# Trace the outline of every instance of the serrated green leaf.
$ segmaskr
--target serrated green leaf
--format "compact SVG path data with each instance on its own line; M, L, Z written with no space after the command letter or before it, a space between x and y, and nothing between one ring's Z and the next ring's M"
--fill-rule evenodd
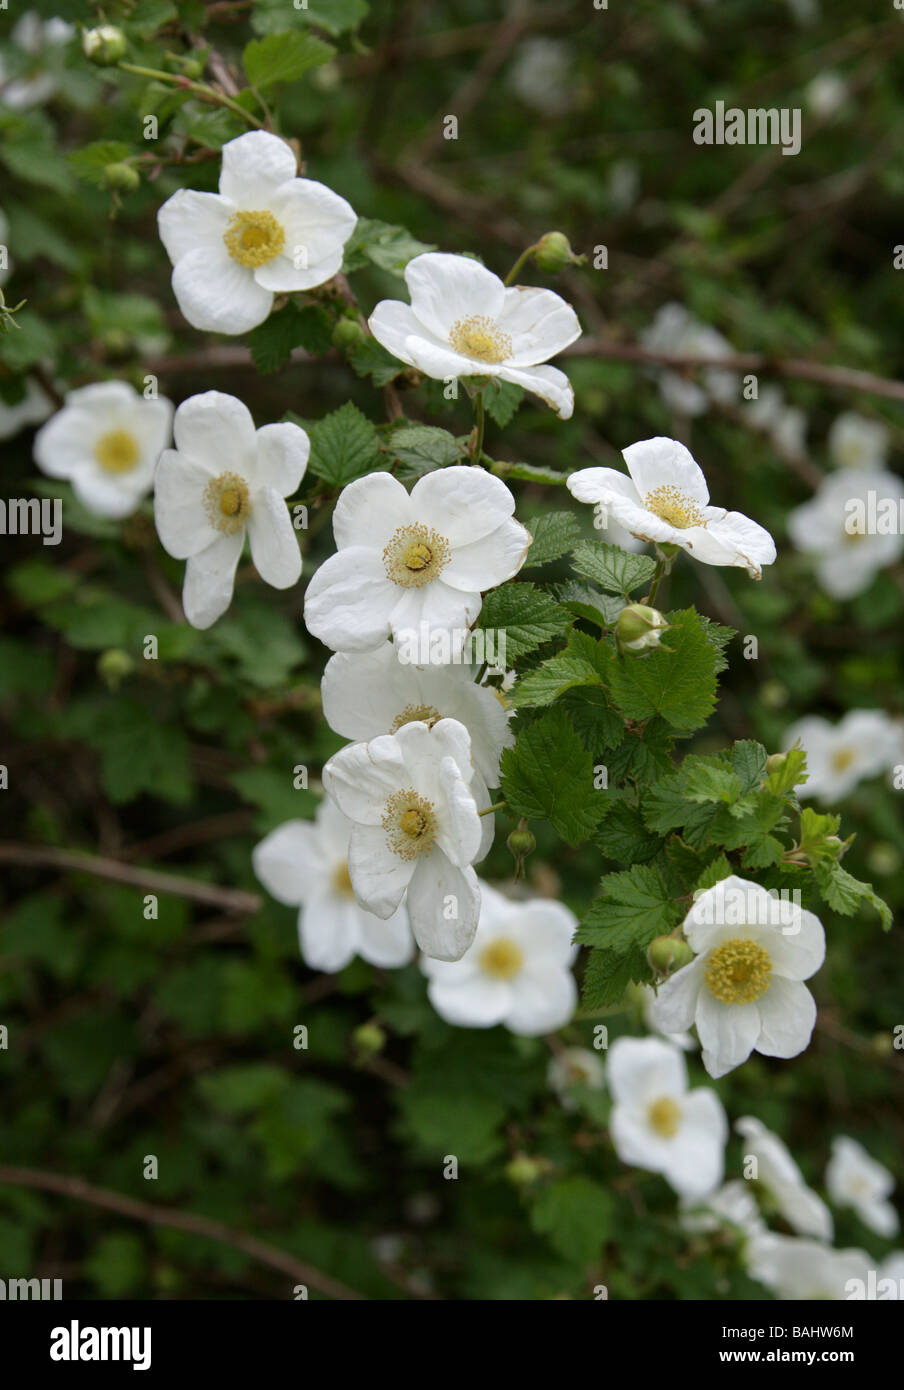
M641 722L659 714L675 728L689 731L705 723L714 708L716 687L715 670L716 652L703 633L694 610L689 609L668 614L670 629L659 647L639 656L629 656L613 662L610 674L610 691L615 704L627 718Z
M394 430L387 443L387 452L412 472L420 473L455 464L463 456L464 447L450 432L438 427L423 425L413 425Z
M505 750L502 759L502 788L505 799L518 814L533 819L547 819L569 844L575 845L588 838L606 811L605 792L594 788L594 766L591 754L586 750L564 711L556 709L543 716L520 733L514 748Z
M599 541L584 541L575 546L572 561L575 572L597 583L608 592L621 595L627 600L633 591L643 586L648 586L656 569L655 561L648 556L628 553L616 546Z
M543 565L559 558L573 548L580 534L580 525L572 512L553 512L544 514L530 524L529 528L534 539L528 553L524 568L533 568Z
M626 605L625 599L597 591L588 586L569 581L555 586L551 590L559 602L575 615L593 623L604 630L613 625Z
M514 417L524 397L523 387L495 378L483 389L483 401L487 413L497 426L504 429Z
M821 895L831 908L843 915L853 915L862 903L867 903L876 911L880 918L883 930L889 931L893 923L892 912L887 903L876 894L871 884L858 880L842 867L837 861L819 863L815 870L815 877Z
M242 63L251 87L262 89L279 82L293 82L309 70L326 62L336 54L336 48L309 33L297 30L288 30L281 33L274 33L248 43L243 51Z
M322 419L310 430L311 448L309 470L334 487L343 487L348 483L379 468L383 461L379 446L379 438L375 427L351 401Z
M516 707L543 706L550 704L565 691L576 686L600 686L605 668L598 650L601 644L586 634L573 631L565 649L526 675L512 691L510 699Z
M571 618L548 594L528 582L506 584L488 593L485 598L479 621L481 628L505 633L507 662L515 662L526 653L565 633L570 628Z
M547 1236L554 1248L564 1257L583 1268L600 1260L602 1245L608 1237L614 1206L613 1197L602 1185L582 1175L573 1175L551 1183L539 1192L530 1209L531 1227L538 1233Z

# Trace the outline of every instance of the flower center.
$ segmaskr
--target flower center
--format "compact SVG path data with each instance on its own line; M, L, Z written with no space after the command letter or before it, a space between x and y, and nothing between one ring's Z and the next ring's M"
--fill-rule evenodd
M394 734L402 727L411 722L424 722L431 726L441 718L440 712L432 706L411 704L406 706L394 719L388 733Z
M855 753L853 749L844 747L836 750L831 757L831 767L834 772L840 774L844 772L851 766L855 759Z
M348 898L354 897L347 860L337 864L332 877L332 885L334 893L338 896Z
M204 493L204 505L211 523L216 529L226 534L233 534L243 528L250 508L248 486L244 479L233 473L224 473L209 482Z
M139 461L140 451L137 441L127 430L118 429L107 433L100 438L95 447L95 458L104 470L113 474L121 474L132 470Z
M462 355L486 363L500 363L512 355L512 338L500 329L493 319L480 315L475 315L464 319L457 319L449 332L449 343L454 350Z
M749 938L732 938L711 952L705 971L705 981L714 997L725 1004L746 1004L758 1000L769 988L772 969L772 962L767 950Z
M397 791L387 800L381 824L387 834L389 847L396 855L408 861L431 850L437 829L433 805L410 788Z
M480 956L480 964L483 971L495 979L506 980L513 978L520 970L523 964L523 953L517 943L507 938L498 938L486 946Z
M234 214L223 236L224 241L231 257L245 267L256 268L268 263L283 251L285 244L285 232L282 226L269 211L252 211L242 210Z
M383 550L383 558L387 576L394 582L403 587L420 587L434 580L445 566L452 554L447 539L419 522L397 529Z
M665 484L655 489L644 498L644 505L646 509L677 529L684 529L702 524L703 520L702 512L695 501L673 485Z
M647 1119L650 1127L659 1137L667 1139L674 1137L680 1127L681 1113L679 1105L669 1097L660 1097L648 1106Z

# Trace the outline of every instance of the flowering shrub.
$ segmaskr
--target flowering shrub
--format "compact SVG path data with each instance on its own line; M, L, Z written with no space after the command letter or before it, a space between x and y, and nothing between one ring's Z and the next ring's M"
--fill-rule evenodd
M0 1050L10 1096L0 1157L0 1264L64 1264L86 1295L426 1298L837 1298L899 1276L894 1090L904 1059L892 917L901 904L902 681L898 434L880 340L847 319L863 273L832 263L844 309L826 313L820 274L759 235L752 211L718 199L723 152L706 152L702 193L684 171L589 154L601 121L592 46L546 37L540 12L501 28L480 6L442 5L424 29L398 35L362 0L84 3L20 18L0 50L0 159L4 164L0 429L10 445L0 697L7 718ZM651 130L681 86L697 91L692 55L719 8L677 4L645 20L680 59L643 120ZM630 121L645 77L631 50L607 69L614 114ZM818 121L842 119L848 91L841 79L807 92ZM115 1214L58 1213L23 1188L87 1196ZM789 304L755 293L756 257L766 258ZM153 1226L123 1224L135 1196L162 1208ZM778 226L783 171L763 206ZM633 19L595 16L628 39Z

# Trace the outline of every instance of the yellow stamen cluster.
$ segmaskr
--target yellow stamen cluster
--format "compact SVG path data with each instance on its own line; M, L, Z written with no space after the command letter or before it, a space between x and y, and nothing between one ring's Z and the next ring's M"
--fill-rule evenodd
M409 704L394 719L388 733L394 734L402 727L412 722L424 722L431 726L442 717L439 712L434 706Z
M831 766L833 771L838 774L845 772L855 760L855 753L853 749L843 747L835 750L831 757Z
M333 890L339 897L353 898L354 896L347 861L343 861L336 866L332 879Z
M387 834L389 848L402 859L409 860L431 851L437 828L433 804L419 795L411 788L396 791L387 801L381 823Z
M121 474L131 471L140 460L140 448L132 434L123 429L117 429L103 435L95 446L95 458L104 470L112 474Z
M644 497L644 505L646 509L677 529L686 529L703 523L703 514L695 501L672 484L665 484L655 489Z
M765 994L771 983L772 961L768 953L761 945L749 938L732 938L719 946L710 954L705 970L705 981L712 995L721 1002L728 1004L746 1004L756 1001Z
M233 473L224 473L209 482L204 493L204 505L211 523L215 528L225 534L234 534L244 527L250 507L248 486L244 479Z
M463 319L456 320L449 333L449 343L454 350L464 356L490 364L498 364L510 357L513 349L511 337L500 329L493 319L480 315L476 315Z
M681 1111L679 1106L671 1097L660 1097L649 1105L647 1112L647 1118L650 1128L660 1137L666 1139L673 1138L678 1131L681 1119Z
M420 522L397 529L383 550L383 560L388 578L402 587L420 587L434 580L439 574L451 557L451 550L447 539Z
M496 979L508 980L517 975L523 964L523 952L516 942L508 938L499 937L489 943L482 951L479 959L481 968L485 973Z
M267 264L283 251L285 244L284 228L269 211L253 211L243 210L235 213L222 237L231 257L240 264L251 269Z

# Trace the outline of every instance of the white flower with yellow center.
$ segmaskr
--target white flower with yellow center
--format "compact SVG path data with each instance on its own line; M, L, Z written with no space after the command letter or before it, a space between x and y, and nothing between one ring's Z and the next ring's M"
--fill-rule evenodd
M868 1154L861 1144L848 1136L838 1136L833 1140L831 1157L826 1172L826 1183L830 1198L837 1206L851 1206L865 1225L882 1237L892 1238L899 1230L899 1217L894 1207L888 1199L895 1186L893 1174Z
M662 1039L620 1037L608 1048L607 1081L614 1103L609 1123L613 1145L622 1162L662 1174L677 1193L686 1198L702 1198L713 1192L722 1181L728 1127L723 1107L715 1091L704 1086L688 1092L686 1065L682 1052Z
M834 420L828 435L829 456L838 468L865 468L882 472L885 468L890 441L889 428L881 421L868 418L850 410L841 414Z
M252 859L255 874L270 894L282 904L299 907L298 928L301 957L310 968L329 973L339 972L357 955L381 968L397 968L410 962L415 950L404 905L384 920L365 910L354 900L348 868L348 850L352 824L333 801L325 800L319 805L314 821L291 820L274 829L254 849Z
M158 210L159 233L173 265L173 289L184 317L197 329L230 334L242 334L263 322L270 312L275 294L311 289L330 279L341 267L344 245L356 225L356 215L346 200L319 182L297 176L296 156L286 141L266 132L254 130L224 144L218 194L180 189Z
M173 416L173 405L166 398L144 399L127 382L109 381L80 388L66 394L64 406L38 431L34 443L34 460L44 474L69 481L75 494L85 508L96 515L117 519L131 514L151 488L157 459L170 442Z
M578 500L593 504L640 540L680 546L694 558L710 565L744 567L753 578L760 579L762 566L773 563L776 557L775 542L765 529L742 514L711 506L704 474L686 447L676 440L658 437L636 443L622 450L629 476L611 468L593 467L570 474L566 485Z
M832 1216L824 1201L807 1185L799 1168L783 1141L754 1117L746 1116L737 1121L735 1127L743 1139L742 1168L748 1181L758 1183L765 1194L768 1202L799 1235L830 1241L834 1230Z
M809 715L794 723L785 733L784 746L788 749L798 742L807 755L807 781L796 788L801 797L814 797L829 803L842 799L862 780L871 778L892 767L901 757L902 724L880 710L850 710L835 726L821 716Z
M480 613L482 591L503 583L522 568L531 540L529 531L512 518L516 501L504 483L480 467L454 466L424 474L409 494L401 483L386 472L372 473L349 484L341 493L332 518L337 551L315 572L305 596L305 621L310 633L336 651L371 652L389 638L422 633L459 631L461 639Z
M770 1232L751 1241L747 1268L752 1277L765 1285L781 1300L833 1301L849 1299L855 1282L866 1285L869 1268L876 1265L863 1250L855 1249L836 1250L816 1240L777 1235Z
M155 478L155 520L161 541L168 554L187 561L182 601L188 621L197 628L207 628L226 611L231 601L235 573L247 531L253 563L263 581L281 590L297 582L301 572L301 556L285 498L296 490L308 464L309 440L304 430L290 423L269 424L257 430L246 406L233 396L212 391L189 398L177 410L174 423L175 449L162 453Z
M509 727L509 714L494 688L476 684L470 666L458 664L424 667L400 663L395 647L386 641L372 652L359 654L337 653L328 660L321 685L323 714L332 730L353 741L368 741L382 734L395 732L405 724L418 720L432 724L443 718L457 719L470 733L474 775L485 788L499 785L501 752L515 743Z
M344 748L326 763L322 773L324 788L353 823L347 862L353 891L359 904L383 919L391 916L405 899L412 931L422 952L442 960L458 960L470 945L477 927L481 896L472 863L490 847L493 816L480 817L472 785L473 771L469 733L459 721L445 718L432 725L420 720L402 725L396 732Z
M845 469L827 475L815 496L792 511L787 520L789 537L799 551L815 556L817 578L828 595L838 599L851 598L869 587L878 571L897 561L904 546L897 519L904 494L904 481L877 467L864 465Z
M572 1047L560 1049L551 1057L547 1071L548 1083L566 1110L572 1110L577 1107L572 1092L575 1088L599 1091L605 1088L605 1068L599 1053L586 1048Z
M578 920L566 906L549 899L510 900L485 883L481 883L480 921L474 941L463 958L452 964L426 959L422 964L429 981L428 996L437 1013L451 1025L481 1029L501 1024L517 1035L536 1036L556 1031L571 1019L578 997L571 967L578 950L572 941Z
M383 300L375 308L368 322L375 339L394 356L432 378L442 380L471 376L488 377L511 382L539 396L565 420L573 413L573 392L567 376L559 369L543 364L581 336L581 328L573 309L552 290L530 287L509 287L477 261L465 256L426 252L410 261L404 273L411 301Z
M754 1049L767 1056L789 1058L800 1054L809 1043L816 1017L815 1001L803 982L823 965L826 938L820 920L812 913L790 901L779 901L756 883L731 875L697 897L683 924L683 932L697 959L670 976L659 988L652 1015L657 1028L666 1033L680 1033L696 1023L704 1065L711 1076L720 1077L744 1062Z

